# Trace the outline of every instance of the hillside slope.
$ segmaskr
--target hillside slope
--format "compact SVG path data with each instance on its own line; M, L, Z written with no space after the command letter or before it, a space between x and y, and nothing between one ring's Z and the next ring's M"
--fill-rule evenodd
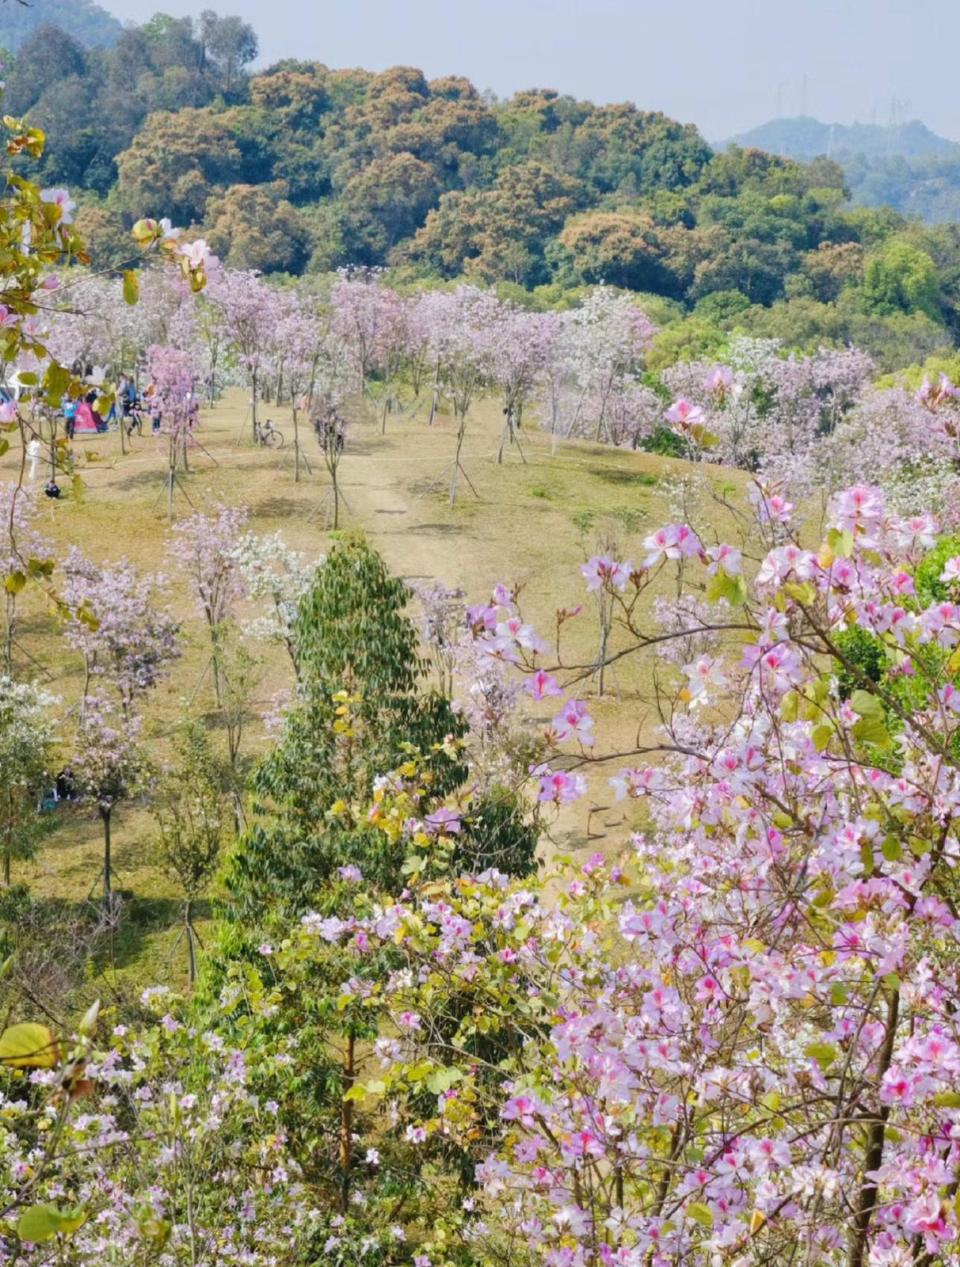
M15 53L43 26L54 25L88 49L103 49L113 47L123 28L122 23L93 0L42 0L42 2L29 4L14 2L0 4L0 46Z

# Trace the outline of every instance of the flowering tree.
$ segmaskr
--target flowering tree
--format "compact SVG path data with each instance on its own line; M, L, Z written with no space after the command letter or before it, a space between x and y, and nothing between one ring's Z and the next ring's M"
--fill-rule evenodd
M249 531L243 535L235 547L234 556L241 573L244 593L252 602L263 604L264 614L246 628L247 635L276 643L284 648L290 657L295 673L299 672L296 649L295 624L300 601L309 588L317 567L323 564L322 556L312 566L305 563L301 554L287 546L279 533L264 536Z
M268 1055L255 1061L210 1029L196 1028L181 1002L163 986L143 992L137 1033L119 1023L107 1037L97 1037L98 1003L91 1006L75 1032L55 1033L46 1026L22 1021L0 1034L0 1061L11 1096L0 1129L0 1152L5 1162L0 1196L6 1216L0 1234L0 1255L36 1267L84 1267L109 1261L218 1263L228 1267L271 1267L279 1261L308 1264L317 1214L276 1121L277 1105L257 1098L256 1083L274 1063Z
M262 372L276 333L284 315L278 292L265 284L256 273L224 269L218 271L208 287L206 296L210 305L219 316L225 341L239 360L251 391L251 434L255 440Z
M179 523L174 530L171 551L186 575L196 602L205 620L211 642L211 669L217 707L222 709L224 704L223 660L227 627L234 614L235 605L244 593L243 578L235 549L247 522L248 512L244 509L219 506L213 514L196 513Z
M302 451L299 432L300 416L303 411L310 412L326 343L327 330L319 314L302 296L283 296L284 318L276 334L275 350L279 362L278 376L285 373L291 403L294 432L294 464L295 482L299 482L303 464L309 472L310 467Z
M179 623L155 605L155 594L164 582L162 577L139 574L126 559L112 566L99 566L84 557L76 547L71 547L64 561L62 600L72 644L82 655L84 671L81 713L95 682L106 682L116 690L123 712L130 715L138 699L162 679L180 653L178 636Z
M498 453L498 463L502 463L505 446L517 443L517 431L521 427L524 409L542 376L550 374L551 361L558 355L560 325L551 314L529 313L504 303L500 308L488 334L490 350L490 373L502 396L504 421Z
M112 821L116 806L138 792L143 785L145 765L139 747L141 719L136 715L119 711L109 699L89 694L77 728L76 748L70 767L71 777L80 791L82 799L96 808L103 824L104 848L102 872L104 899L108 907L113 905Z
M836 487L826 480L821 461L827 450L824 441L842 427L864 391L873 367L868 356L854 348L839 351L821 349L811 356L783 356L776 340L734 339L730 347L729 364L686 363L664 371L663 379L674 400L664 417L684 439L687 453L694 460L705 455L748 470L760 470L767 480L788 480L796 492L810 492L816 487Z
M649 806L649 828L634 839L636 879L595 862L568 889L573 908L523 918L513 950L524 972L510 977L522 995L559 961L541 952L553 939L568 957L547 1039L527 1044L502 1101L503 1143L479 1171L502 1237L525 1236L550 1262L710 1262L717 1253L747 1263L758 1252L776 1261L798 1243L815 1245L818 1261L853 1263L938 1260L958 1233L952 1199L955 1035L952 872L959 847L954 821L960 797L958 671L954 649L960 640L960 561L930 554L936 528L928 516L907 520L888 513L877 490L858 486L835 498L828 537L816 552L800 546L785 507L758 498L758 535L771 544L751 587L744 580L740 551L676 524L651 535L624 588L641 592L677 560L702 561L718 615L691 632L727 641L684 667L666 707L663 733L637 752L660 761L621 771L614 786ZM562 803L581 792L575 767L596 760L581 744L583 710L564 706L549 729L576 745L572 769L541 774L541 800ZM611 574L605 579L638 655L661 643ZM515 636L516 660L555 679L563 665L544 664ZM501 1013L505 1025L521 1007L510 988ZM483 939L476 924L461 935L474 952ZM626 903L614 895L626 880L634 896ZM440 1123L425 1129L450 1129L440 1097ZM877 651L867 658L857 649L863 638ZM402 990L394 1007L416 1006ZM454 959L448 979L463 987ZM498 940L497 960L514 962ZM435 922L438 938L454 913ZM455 1101L473 1086L467 1073Z
M12 860L31 857L44 832L45 822L38 812L38 804L51 779L52 748L55 729L54 710L59 701L47 692L33 685L16 683L4 675L0 680L0 832L4 886L10 886Z
M381 431L385 433L387 417L396 405L396 378L408 355L410 340L408 325L410 307L394 290L381 284L376 270L342 270L331 290L331 332L348 351L354 375L354 386L365 393L369 388L371 379L375 374L381 383Z
M193 440L193 431L198 422L199 398L199 377L193 353L169 346L153 345L147 351L147 367L154 390L153 406L161 420L161 428L167 439L167 492L168 516L172 521L174 513L174 495L178 469L188 470L188 449Z
M490 366L490 337L500 310L499 302L494 294L474 287L461 285L451 292L425 292L420 301L420 319L429 328L431 349L437 365L437 390L442 380L452 402L457 430L455 453L451 467L450 504L455 504L460 474L473 489L462 463L468 409L486 380Z
M569 373L577 386L577 413L595 424L594 438L599 441L606 433L607 412L612 399L633 376L655 332L655 327L630 297L602 286L592 289L580 306L565 314L565 352Z

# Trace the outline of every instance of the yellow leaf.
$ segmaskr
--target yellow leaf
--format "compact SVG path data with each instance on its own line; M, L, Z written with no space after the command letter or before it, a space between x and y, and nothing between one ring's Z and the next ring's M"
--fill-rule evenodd
M48 1027L34 1023L26 1022L9 1027L0 1034L0 1064L13 1068L54 1068L59 1060L59 1051L56 1039Z

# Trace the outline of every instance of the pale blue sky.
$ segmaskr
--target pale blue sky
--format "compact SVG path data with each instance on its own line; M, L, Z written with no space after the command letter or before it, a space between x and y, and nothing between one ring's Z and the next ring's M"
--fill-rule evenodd
M196 13L202 7L240 13L258 29L264 62L287 56L311 57L333 66L360 65L377 70L398 63L421 66L429 76L458 72L502 96L523 87L553 87L597 102L630 100L697 124L709 139L718 139L776 115L806 112L831 122L890 122L892 110L902 118L919 117L936 130L960 140L960 101L953 62L960 39L960 2L954 0L522 0L195 0L100 0L121 18L142 21L159 7L176 14Z

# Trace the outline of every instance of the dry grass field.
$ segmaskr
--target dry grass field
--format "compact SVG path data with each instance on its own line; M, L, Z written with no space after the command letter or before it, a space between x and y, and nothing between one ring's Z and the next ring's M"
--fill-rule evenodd
M496 401L480 401L470 416L464 463L477 495L462 480L457 505L447 504L454 438L451 420L440 416L430 428L423 412L390 418L385 436L364 402L354 405L340 476L345 500L340 527L363 530L395 571L412 583L434 581L460 586L472 601L482 601L497 580L522 585L524 614L549 638L557 605L584 602L584 614L569 626L568 649L584 661L596 653L596 621L577 569L600 544L638 558L644 535L670 517L671 484L688 469L683 462L587 444L565 444L552 453L548 436L525 430L522 452L508 451L501 466L495 462L501 416ZM43 501L41 528L64 548L73 543L98 562L126 557L145 570L164 574L163 596L184 624L185 655L148 702L146 736L155 756L184 710L212 710L206 630L168 553L164 449L153 436L133 437L131 452L123 455L117 432L77 440L86 492L82 500ZM300 431L312 473L294 482L291 421L286 408L264 408L288 440L280 453L252 447L245 397L237 391L202 416L198 448L175 499L178 517L222 503L247 506L254 531L279 532L310 559L322 555L328 542L329 482L313 435ZM136 805L119 807L115 817L116 885L129 897L123 928L102 966L145 979L180 979L184 966L182 949L175 952L179 902L153 856L150 813ZM58 810L58 826L33 863L17 865L14 878L40 894L78 901L97 888L101 843L100 821L88 811ZM19 673L33 673L27 654L46 668L48 686L69 705L80 689L80 666L42 593L32 586L23 594ZM591 700L600 749L628 749L649 722L642 700L649 671L627 661L609 677L605 697ZM591 772L591 811L581 803L557 822L552 845L566 849L616 847L628 828L620 808L611 805L606 786L607 769ZM289 682L283 659L267 649L257 688L258 702L265 703ZM265 737L254 722L246 735L245 756L253 760ZM2 478L15 476L20 454L14 449L0 461ZM717 468L709 477L718 485L731 483L732 473ZM531 725L552 715L548 700L531 719Z

